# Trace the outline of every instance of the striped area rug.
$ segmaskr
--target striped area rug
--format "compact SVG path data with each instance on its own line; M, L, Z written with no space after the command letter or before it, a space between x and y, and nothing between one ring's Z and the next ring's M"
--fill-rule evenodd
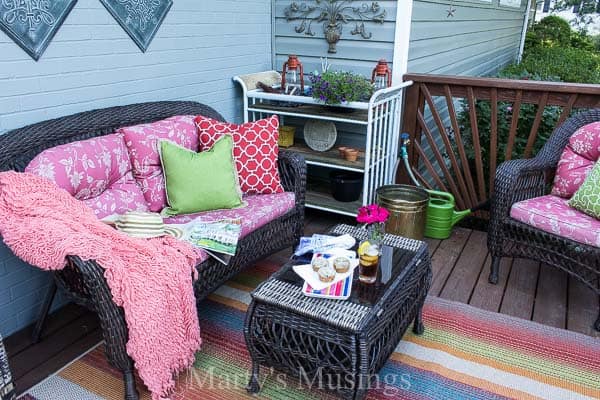
M387 364L383 368L375 385L368 395L368 399L570 399L600 399L600 341L586 336L482 310L437 298L429 298L424 309L425 335L419 336L407 333ZM256 397L247 395L244 388L248 380L250 363L243 336L243 322L251 290L278 267L265 261L223 286L204 303L200 313L204 346L197 355L194 367L179 377L177 389L172 398L189 400L220 399L275 399L279 400L332 399L338 398L314 387L308 381L289 378L275 371L261 369L262 390ZM121 375L106 363L101 344L22 396L21 400L82 400L123 399ZM141 399L150 399L149 393L144 392Z

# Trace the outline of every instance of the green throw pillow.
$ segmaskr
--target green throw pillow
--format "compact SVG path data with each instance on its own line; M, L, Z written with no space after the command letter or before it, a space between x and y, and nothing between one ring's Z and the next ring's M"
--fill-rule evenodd
M172 215L187 214L211 210L235 208L243 204L232 152L233 142L231 135L224 135L213 146L210 150L197 153L179 146L169 141L161 141L159 145L161 160L165 181L168 206L160 213L164 215Z
M572 207L598 219L600 219L600 160L595 163L595 165L591 172L570 200L568 204Z

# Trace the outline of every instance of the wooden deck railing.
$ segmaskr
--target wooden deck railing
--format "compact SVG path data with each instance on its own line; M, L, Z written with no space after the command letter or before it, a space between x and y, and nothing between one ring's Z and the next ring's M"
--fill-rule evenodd
M455 197L459 209L471 208L487 199L492 194L496 167L502 159L509 160L514 157L527 158L532 157L541 124L547 124L546 114L548 110L553 110L557 126L562 123L575 109L600 108L600 85L594 85L468 77L416 74L406 74L403 80L415 82L406 92L402 131L410 134L409 159L417 178L424 186L451 192ZM520 111L528 106L535 114L531 128L519 133ZM489 109L490 120L483 124L476 110L484 103ZM503 139L499 137L499 124L509 131ZM515 155L517 141L524 150ZM481 140L483 136L490 145L483 147ZM506 117L504 121L499 121L499 112ZM459 114L463 123L459 123Z

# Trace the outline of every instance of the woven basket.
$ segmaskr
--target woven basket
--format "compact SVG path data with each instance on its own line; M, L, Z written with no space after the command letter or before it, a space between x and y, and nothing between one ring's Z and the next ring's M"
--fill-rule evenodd
M335 124L329 121L313 120L308 120L304 126L304 139L307 145L313 150L322 152L331 149L335 144L337 137L337 130Z
M293 146L294 143L295 127L291 126L286 126L280 125L278 131L279 131L278 144L281 147L288 147Z

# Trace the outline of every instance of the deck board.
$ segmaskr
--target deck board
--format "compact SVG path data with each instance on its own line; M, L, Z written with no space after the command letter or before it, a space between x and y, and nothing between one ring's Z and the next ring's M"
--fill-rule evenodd
M431 258L433 277L432 283L429 294L435 296L439 296L459 257L470 235L471 231L463 228L456 228L449 239L442 241L434 253Z
M585 285L575 278L569 277L567 324L567 329L592 336L600 337L600 333L593 330L592 326L598 315L599 299L590 288Z
M494 312L499 312L508 280L509 273L512 266L512 258L503 258L500 263L499 280L497 284L492 284L488 282L488 277L490 272L491 262L491 257L488 253L484 265L478 280L475 285L469 304L478 308Z
M503 300L500 309L501 313L529 320L532 318L539 271L539 262L522 259L515 259L511 268Z
M61 313L55 313L50 315L42 332L42 338L45 338L63 329L68 324L76 320L86 313L86 309L75 304L67 304L63 309ZM5 346L10 350L9 356L13 357L32 346L32 342L31 338L33 329L32 327L28 327L4 339Z
M559 328L565 328L566 324L567 300L567 294L568 278L566 273L556 268L543 264L540 266L540 274L534 307L533 320L541 323Z
M491 262L487 247L485 233L458 227L454 229L451 237L446 240L426 239L432 259L433 279L429 295L444 297L490 311L497 312L539 322L546 325L563 327L573 331L600 338L600 333L594 331L591 327L597 316L599 300L592 290L561 272L530 260L505 258L501 261L499 282L496 286L487 282ZM5 339L10 361L18 391L22 392L65 365L101 340L101 334L94 316L75 305L67 305L50 317L43 339L40 343L33 345L30 339L31 326ZM355 219L307 209L305 234L324 232L337 223L353 224ZM287 249L271 256L267 262L278 264L285 262L292 249Z
M477 282L485 261L488 252L486 244L487 240L487 236L484 232L478 231L472 231L467 242L460 255L451 274L448 278L439 296L446 299L464 303L468 303L474 288Z

